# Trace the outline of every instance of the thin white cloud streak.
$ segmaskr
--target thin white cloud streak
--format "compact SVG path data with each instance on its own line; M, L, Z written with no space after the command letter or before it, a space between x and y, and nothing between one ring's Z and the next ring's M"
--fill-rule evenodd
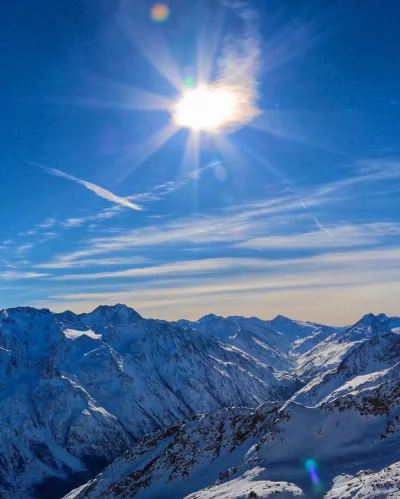
M52 308L62 310L68 307L80 312L100 303L114 303L118 301L124 301L136 308L148 310L151 315L157 315L162 318L175 319L182 315L182 306L185 307L185 317L195 318L202 314L197 311L222 313L227 315L241 313L252 314L267 318L266 314L271 309L271 314L282 313L301 317L326 322L328 317L337 317L329 321L335 324L339 322L351 322L350 318L355 313L362 315L373 308L376 312L386 311L398 306L397 296L400 291L400 269L396 264L400 257L400 249L358 252L354 251L343 254L331 254L303 259L292 259L291 269L277 270L273 264L266 273L261 267L257 273L245 271L238 275L205 275L201 279L197 276L178 281L153 282L151 287L148 282L136 283L130 290L126 287L113 291L70 293L57 294L49 297L48 302ZM368 303L359 298L368 294ZM303 316L301 305L307 312L307 316ZM341 311L340 318L336 316L338 307ZM331 303L336 303L333 311ZM287 264L282 262L283 268Z
M18 268L22 266L26 266L30 265L30 262L27 260L18 260L20 261L12 262L4 262L6 267L9 268Z
M364 283L340 286L330 286L327 282L325 286L311 287L301 287L294 289L277 289L263 293L258 289L233 293L218 292L220 293L209 292L202 294L188 294L183 289L180 295L169 298L169 293L165 291L163 297L142 291L134 293L127 293L88 297L71 296L65 301L58 298L33 302L32 306L47 307L59 312L70 309L77 313L92 311L99 303L112 304L123 302L139 311L142 315L167 320L175 320L183 318L194 320L211 312L224 316L237 315L255 316L265 319L270 319L279 314L302 320L309 320L324 324L341 325L354 323L366 313L371 312L376 314L384 312L390 315L398 315L399 311L397 297L400 291L399 281L374 281L368 284Z
M288 280L298 276L304 284L310 283L318 275L327 286L331 284L330 275L344 284L347 278L356 272L367 280L380 279L383 275L400 280L399 270L397 264L400 259L400 248L382 248L380 249L347 250L343 252L328 253L312 256L286 259L236 258L227 258L223 267L219 262L216 266L216 271L197 273L164 273L166 269L162 266L150 267L149 275L136 275L134 280L118 280L112 283L107 279L103 280L95 279L93 285L90 279L83 279L78 286L84 295L87 290L94 290L94 294L99 290L104 290L104 294L121 293L126 294L134 289L139 292L144 286L156 296L158 292L165 294L165 289L168 289L168 296L176 288L188 289L226 284L226 290L235 290L239 282L241 290L243 285L251 285L252 290L254 280L264 286L273 279L286 288ZM76 288L75 280L71 279L71 285L64 282L57 288L51 287L52 293L56 290L64 293L70 290L75 292ZM193 261L192 267L196 269L200 265L198 261ZM50 289L50 281L46 279L46 289ZM381 272L380 277L376 274L371 275L370 271ZM242 265L237 265L237 260L243 260Z
M108 220L117 216L127 208L119 204L95 214L83 217L68 218L60 221L52 217L47 219L43 222L35 225L33 229L18 234L22 236L28 236L37 235L39 229L47 229L57 226L66 229L81 227L87 223ZM161 200L164 197L178 190L193 180L198 180L204 171L214 167L216 163L212 163L198 169L196 172L189 172L184 174L183 178L177 181L170 181L164 184L158 185L151 191L126 197L129 202L135 200L145 202ZM36 244L45 242L60 236L62 232L49 232L45 233L34 243L25 244L20 246L16 251L22 253L35 247ZM49 263L49 268L63 268L77 266L82 266L78 263L75 265L67 265L67 262L57 259L53 263ZM7 250L9 245L13 243L12 239L3 242L0 250ZM123 229L106 229L102 232L123 232ZM154 215L153 218L164 218L168 215ZM43 166L34 164L44 169L48 169ZM91 259L87 264L93 264ZM98 227L90 227L93 229Z
M334 238L333 234L324 226L321 224L319 220L315 217L313 217L315 222L317 226L320 230L321 231L323 231L329 235L329 237Z
M100 212L93 215L83 216L85 217L70 218L59 222L59 226L68 229L76 227L80 227L89 222L95 222L99 221L108 220L117 216L123 211L124 211L126 207L121 205L117 205L110 208L108 208Z
M35 235L40 228L49 228L57 226L67 229L81 227L87 223L108 220L117 216L127 209L125 205L118 204L95 214L82 217L72 217L58 221L54 218L50 218L41 223L35 225L33 229L20 233L21 236L28 236ZM178 190L186 185L193 180L198 180L203 172L215 166L213 163L200 168L195 172L189 172L185 174L181 180L175 181L170 181L163 184L155 186L152 190L145 192L125 197L129 202L136 201L144 203L149 202L159 201L168 195ZM154 215L147 218L161 218L166 217L166 215ZM61 234L53 234L53 238ZM47 168L43 166L42 168Z
M126 198L120 197L109 191L91 182L86 181L65 173L59 170L41 165L34 164L38 166L45 171L55 176L61 177L76 183L84 187L98 196L109 201L121 206L135 210L142 210L141 206L133 203Z
M278 216L298 209L298 200L295 196L252 205L247 208L237 207L234 213L230 210L223 214L191 217L129 231L121 235L97 238L87 240L83 249L59 256L56 261L69 261L112 252L124 251L134 248L150 247L161 244L174 245L186 243L206 246L214 243L228 243L246 240L259 233L265 233L271 220L267 217ZM291 214L292 219L296 215Z
M57 224L57 220L54 218L52 217L47 219L42 223L40 223L36 225L36 228L49 228L53 227Z
M321 226L321 230L312 232L277 235L250 239L246 241L235 244L235 247L241 248L262 249L304 249L327 248L342 248L378 244L382 242L384 238L388 238L400 235L400 224L382 223L371 223L373 224L347 225L333 227L328 230ZM328 238L325 233L329 234Z
M56 269L69 268L73 268L91 266L106 266L136 264L143 264L148 263L151 259L144 257L139 256L135 257L125 258L119 257L99 259L86 259L70 261L48 262L37 264L32 267L39 268Z
M356 251L340 253L330 253L308 257L291 259L243 258L218 258L177 262L162 265L130 269L121 271L63 275L48 278L55 281L80 281L106 279L137 278L135 282L143 278L182 275L186 277L206 275L219 275L218 280L223 279L240 280L244 274L251 282L255 277L250 277L253 273L257 273L265 283L264 279L271 280L274 275L277 283L286 286L296 276L301 275L302 282L309 283L315 278L319 279L322 274L331 285L344 269L362 270L373 269L378 265L392 276L393 272L392 268L394 261L400 257L400 250L395 250L367 251ZM324 273L334 271L334 275L325 277Z
M332 182L324 186L321 186L316 192L317 197L322 197L335 191L342 190L361 183L372 182L376 182L393 179L400 179L400 161L393 161L374 159L375 160L360 161L358 165L358 175L353 176L348 178Z
M34 244L32 243L29 243L21 245L16 248L15 249L16 252L20 254L26 252L34 247Z
M186 244L190 247L196 244L196 249L207 249L210 245L233 244L243 244L243 248L253 246L269 248L278 247L292 247L294 242L301 248L306 249L309 242L309 249L328 247L347 247L368 244L380 243L379 237L385 238L396 234L396 227L386 227L378 224L355 227L345 225L328 228L332 237L326 237L326 227L322 226L322 232L307 234L277 236L273 234L274 224L282 222L290 214L289 220L303 216L298 212L299 206L314 207L337 201L332 195L335 191L349 188L360 182L375 182L389 178L400 178L400 163L393 161L388 162L376 160L365 162L358 162L363 166L358 176L320 186L307 194L302 194L301 198L295 194L268 201L258 202L240 206L230 206L222 214L182 219L126 231L120 234L90 239L82 242L84 247L69 254L57 256L54 260L54 265L73 261L135 248L143 248L161 244L180 245ZM77 225L77 220L85 221L112 217L125 208L117 205L99 214L76 220ZM154 191L167 192L177 185L168 183L157 187ZM354 188L349 193L350 197L354 197ZM49 223L55 223L53 218ZM266 232L272 235L265 236Z
M80 274L75 274L51 277L51 280L61 281L76 280L89 280L109 278L148 277L162 275L172 275L183 274L187 275L200 274L211 272L217 273L233 269L253 267L254 268L259 268L267 262L261 259L231 258L216 258L214 259L191 260L150 267L137 268L112 272L107 272Z
M219 295L245 294L249 292L268 293L276 291L303 289L332 288L338 286L344 288L348 286L369 285L373 283L397 283L400 290L400 283L398 279L400 271L396 271L394 275L391 269L378 270L372 269L356 269L349 273L348 269L333 269L319 272L303 270L283 278L274 274L270 275L243 274L238 277L225 276L217 281L210 276L205 281L187 280L186 285L181 283L176 286L172 283L157 289L153 287L147 289L148 282L134 290L130 290L95 292L65 293L50 296L49 299L69 301L121 301L135 298L139 302L145 301L150 305L156 306L161 303L170 304L178 304L187 299L211 296L215 298Z
M273 234L277 224L286 218L281 216L288 212L292 221L297 216L304 219L304 214L296 215L292 212L298 205L298 199L293 197L280 204L266 203L255 206L251 209L220 215L184 219L134 230L113 236L90 239L86 243L86 248L60 256L55 260L61 262L77 260L103 254L130 250L136 248L153 247L161 244L173 246L185 244L192 245L206 249L211 245L220 244L227 244L239 248L268 249L278 249L282 248L295 249L340 248L352 247L382 243L387 239L400 234L400 224L378 223L354 225L339 225L335 227L329 227L329 235L326 230L279 235ZM269 236L262 235L269 232Z
M52 274L44 273L40 273L28 271L25 272L21 271L22 272L16 271L7 271L3 272L0 272L0 279L7 280L33 279L38 278L46 277L51 275Z

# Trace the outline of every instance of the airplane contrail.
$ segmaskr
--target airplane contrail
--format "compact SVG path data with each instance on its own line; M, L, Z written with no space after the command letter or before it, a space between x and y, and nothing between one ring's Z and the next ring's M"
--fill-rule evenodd
M91 182L86 181L65 173L59 170L35 163L28 162L31 164L40 167L50 174L64 178L74 182L80 185L93 192L98 196L109 201L121 206L131 209L139 211L143 209L140 205L133 203L127 199L123 197L118 196L110 191L99 186Z

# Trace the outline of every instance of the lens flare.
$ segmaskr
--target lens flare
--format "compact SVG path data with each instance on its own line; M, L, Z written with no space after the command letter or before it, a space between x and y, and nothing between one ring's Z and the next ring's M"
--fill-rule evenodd
M310 474L311 479L314 484L317 484L319 481L319 479L317 471L317 464L315 460L313 459L309 459L305 462L305 466L307 470Z
M227 89L202 85L195 88L186 90L176 105L173 110L173 121L179 126L188 128L198 131L202 130L210 132L215 132L227 126L232 120L237 110L237 100L235 94Z
M169 9L167 5L162 3L158 3L153 6L150 13L153 20L157 22L162 22L166 21L169 17L170 13Z

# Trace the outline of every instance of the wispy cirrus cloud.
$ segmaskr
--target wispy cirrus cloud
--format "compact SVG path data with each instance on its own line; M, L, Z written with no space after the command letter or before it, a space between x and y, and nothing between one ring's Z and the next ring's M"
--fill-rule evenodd
M110 253L129 250L129 249L150 247L162 244L169 246L187 244L188 246L230 243L247 240L255 235L266 232L272 221L277 222L280 216L290 212L293 220L296 216L293 212L298 211L299 203L296 195L275 200L257 203L252 205L238 206L234 209L228 209L221 213L201 216L195 215L126 231L121 234L111 235L89 239L83 242L83 248L64 255L59 255L55 261L70 261ZM302 211L298 216L306 216ZM309 204L316 204L316 201Z
M20 254L24 253L28 251L34 247L34 244L32 243L28 243L20 245L15 248L15 251Z
M326 252L315 255L292 258L276 257L272 258L266 257L234 257L208 258L170 262L166 264L113 271L62 275L49 277L50 280L59 281L85 281L107 279L135 278L142 279L164 276L172 277L176 275L189 276L213 275L223 276L247 274L248 278L253 272L264 277L276 275L280 281L286 283L293 277L300 274L302 279L306 273L308 283L316 277L320 278L325 272L355 269L363 270L376 264L393 273L392 267L395 260L400 257L400 250L388 248L378 250L346 250L342 252Z
M121 257L85 259L68 261L46 262L33 265L36 268L59 269L68 268L72 268L98 266L96 267L104 266L108 266L142 264L148 263L150 259L146 257L137 256L135 257Z
M45 273L40 273L28 271L24 272L25 271L3 271L5 272L0 272L0 279L7 280L31 279L50 276L49 275L51 274Z
M179 279L147 280L135 280L134 284L99 285L97 289L86 289L84 282L80 292L50 293L47 301L39 303L61 311L67 306L79 311L87 311L100 303L126 302L139 310L150 311L151 315L169 319L178 319L184 306L185 316L194 319L211 311L229 315L236 314L239 307L246 307L247 313L267 318L280 311L298 318L326 321L330 320L332 324L353 322L368 309L378 313L383 310L395 313L400 280L400 270L397 265L400 255L399 248L384 248L377 250L347 251L286 260L255 260L239 269L237 274L230 273L225 269L200 275L185 273ZM317 291L321 306L315 307L315 295ZM333 308L322 304L333 302L337 305ZM349 300L353 303L351 308L344 306ZM236 262L231 259L230 264L235 268ZM341 311L340 317L336 315L339 307Z
M55 176L61 177L83 186L84 187L98 196L111 202L129 209L136 210L142 210L142 207L140 205L133 203L128 199L123 197L118 196L110 191L95 184L91 182L86 181L65 173L57 169L51 168L41 165L34 163L29 163L41 168L45 171Z
M259 268L265 264L265 260L260 259L232 258L214 258L212 259L204 259L184 261L149 267L136 268L111 272L104 272L94 273L65 275L52 277L52 280L62 281L75 280L91 280L109 278L144 277L148 277L162 275L175 275L179 274L190 275L212 272L216 273L235 268Z
M77 217L70 217L61 221L51 217L47 219L43 222L35 225L32 229L21 232L17 235L27 237L31 237L39 233L39 229L46 229L54 227L65 229L71 229L84 226L86 224L94 222L101 222L119 216L125 209L130 208L125 202L119 203L117 201L115 206L103 210L97 213L89 215ZM158 185L146 192L131 195L120 199L125 200L142 210L142 206L135 203L147 203L159 201L172 193L177 191L192 181L199 179L204 171L214 167L218 164L214 162L200 168L195 171L186 173L179 180L171 181ZM49 168L35 163L29 163L40 167L46 170L53 175L64 177L79 183L83 183L87 184L89 183L75 178L58 170ZM163 218L168 215L152 215L147 218ZM105 198L115 202L113 199ZM85 187L89 188L86 184Z
M343 251L350 248L389 244L400 234L399 223L381 222L350 224L324 221L325 203L343 202L344 197L337 198L336 191L350 187L357 183L371 180L371 175L377 180L396 177L399 164L392 162L378 168L377 164L369 165L367 171L362 167L356 176L315 187L307 192L285 194L274 199L258 201L241 205L232 205L221 211L204 215L195 215L172 220L157 219L149 225L121 231L112 227L97 237L88 238L80 241L80 245L71 252L57 255L53 260L34 263L36 268L60 269L126 265L142 265L150 262L120 255L127 251L151 252L162 245L164 249L172 248L178 252L196 249L201 260L210 248L214 253L224 247L224 255L243 257L243 251L259 250L266 252L281 250L296 250L310 252ZM201 263L197 263L197 272L189 261L180 271L176 266L186 262L175 262L151 267L129 269L54 277L61 280L83 280L110 278L139 277L185 273L206 273L219 272L218 268L227 270L235 268L220 259L216 268L201 269ZM103 212L87 217L67 219L68 226L77 226L90 219L95 222L96 217L110 218L126 208L120 205L116 205ZM179 183L168 182L153 189L162 193L177 188ZM193 178L195 171L185 177L181 182L186 182ZM354 196L354 189L348 189L344 196ZM43 225L59 223L52 218ZM257 263L263 268L269 265L266 261ZM153 261L160 260L157 254ZM178 253L175 260L180 260Z
M380 181L400 179L400 161L396 160L378 159L371 159L369 160L360 160L355 166L356 175L329 183L320 187L316 193L319 196L325 196L333 192L348 189L358 184L367 183L375 183Z
M288 248L295 249L336 248L341 248L373 245L378 244L386 238L400 235L400 224L380 222L381 223L375 223L355 225L337 225L328 229L322 226L319 231L290 233L282 235L273 235L265 237L251 239L235 244L236 247L256 249L266 249L270 248L283 249Z
M240 249L303 249L313 250L328 248L345 248L381 244L400 234L400 224L387 222L351 224L337 224L323 225L302 208L299 212L297 196L283 198L279 201L259 203L227 210L224 214L188 217L114 234L88 239L84 243L83 248L56 257L55 262L70 262L99 255L122 252L133 249L150 248L164 245L168 247L185 246L185 250L192 248L199 250L218 245ZM301 223L300 228L285 225L284 232L281 224L286 223L288 219L293 223L296 219ZM323 199L311 201L308 206L317 206ZM317 225L319 230L310 230L310 222Z

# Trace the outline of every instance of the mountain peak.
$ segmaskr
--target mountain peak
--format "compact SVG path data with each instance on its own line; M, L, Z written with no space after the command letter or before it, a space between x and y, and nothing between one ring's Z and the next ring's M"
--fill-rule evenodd
M383 320L388 319L388 317L385 313L381 313L376 316L379 320Z
M118 303L114 305L100 305L94 309L92 313L99 312L103 313L107 313L107 311L114 311L129 310L134 311L133 309L124 304L122 304Z
M204 316L199 319L199 323L201 321L205 321L218 319L222 319L224 317L220 316L219 316L213 313L211 313Z
M80 318L81 317L87 321L89 319L99 325L101 322L120 323L128 323L135 322L142 319L141 315L131 308L124 304L118 303L114 305L100 305L90 313L86 314L81 314Z
M374 322L379 321L380 321L378 317L372 313L367 313L369 314L365 314L355 325L355 326L360 325L372 325Z
M370 313L363 316L357 323L350 327L347 331L342 337L343 339L351 337L353 338L362 336L367 337L371 337L371 335L382 335L391 332L391 329L375 315Z
M272 318L271 323L276 324L283 324L288 322L292 320L287 317L282 315L278 315L273 319Z
M39 309L29 306L22 306L18 307L10 308L0 310L0 313L4 318L17 315L20 316L28 316L32 318L35 317L50 316L55 315L49 309L45 308Z

